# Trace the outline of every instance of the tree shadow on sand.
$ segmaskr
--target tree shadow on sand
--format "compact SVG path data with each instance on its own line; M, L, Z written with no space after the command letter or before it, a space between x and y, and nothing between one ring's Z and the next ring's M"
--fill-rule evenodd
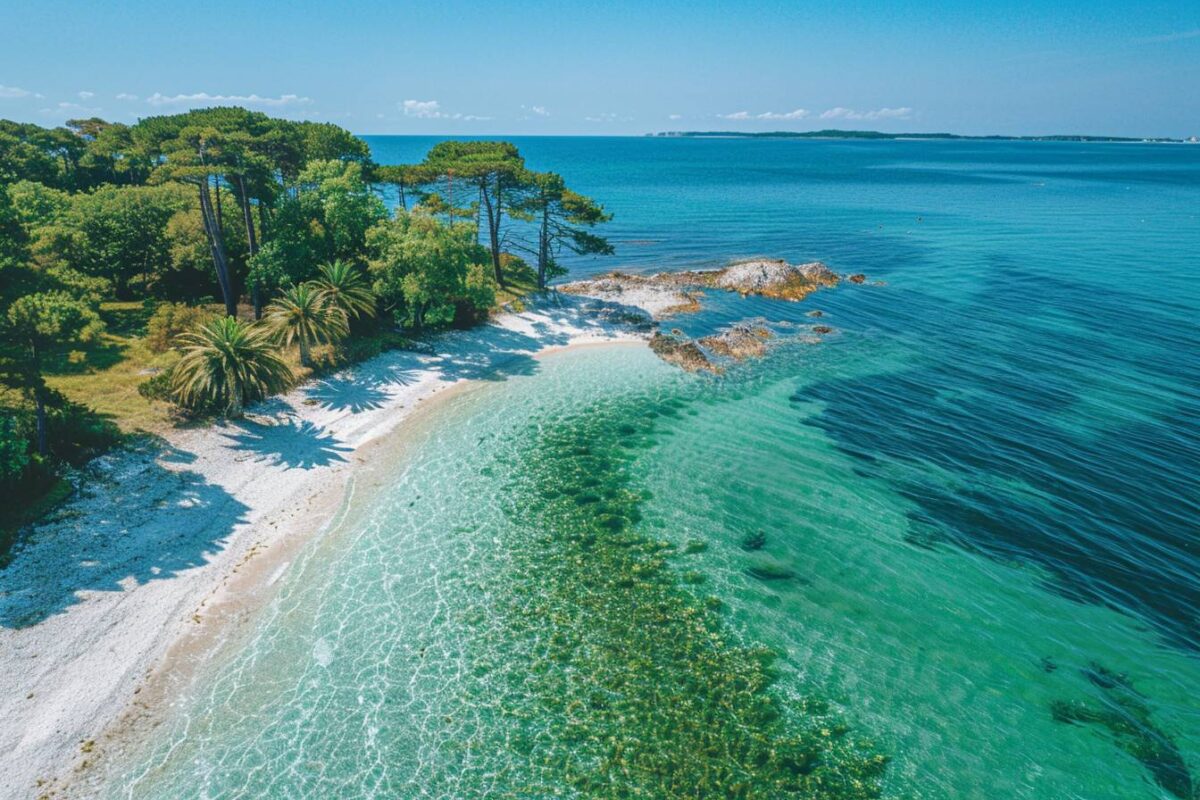
M11 562L0 573L0 628L30 627L80 602L79 591L120 591L134 585L170 577L203 564L224 547L235 526L244 521L247 507L194 471L169 469L158 460L158 443L151 442L94 465L79 494L25 534L14 550ZM190 454L172 453L177 463L187 461Z
M249 422L243 422L231 431L223 432L232 448L252 454L256 460L263 460L288 468L310 469L346 461L345 454L353 449L342 443L326 430L308 421L289 420L282 423L271 425Z
M305 398L324 409L336 411L347 411L354 414L383 407L389 395L379 384L374 384L348 377L323 380L305 389Z

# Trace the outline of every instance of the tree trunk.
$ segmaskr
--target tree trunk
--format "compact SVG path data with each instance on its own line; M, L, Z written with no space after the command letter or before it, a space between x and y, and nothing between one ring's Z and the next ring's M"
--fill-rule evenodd
M233 317L237 316L237 299L233 295L221 230L214 216L207 177L200 182L199 188L202 219L213 259L214 267L222 293L227 315Z
M407 207L404 181L397 182L398 196L401 208L407 212Z
M245 187L243 177L239 175L237 179L240 197L239 199L242 209L247 235L247 239L249 255L252 256L257 252L257 240L253 222L249 199Z
M490 194L485 190L483 194L488 220L490 248L495 277L499 286L505 287L500 259L499 244L500 210L499 205L501 200L499 182L499 177L497 177L497 192L495 205L493 205Z
M300 365L306 367L310 366L309 345L307 339L304 336L298 337Z
M548 265L549 249L549 207L548 202L543 208L542 222L539 237L538 268L538 291L545 291L546 287L546 273Z
M237 183L239 194L239 202L242 209L246 231L249 256L253 257L258 250L257 241L249 199L246 190L243 176L237 175ZM251 289L255 320L260 320L262 316L262 305L260 287L257 280Z
M37 448L39 455L44 456L47 454L47 424L44 395L40 386L35 392Z
M227 416L231 418L237 419L242 417L244 413L242 399L240 392L230 398L230 403L227 412Z
M220 176L213 175L214 191L216 198L216 220L219 229L223 230L223 220L221 194Z

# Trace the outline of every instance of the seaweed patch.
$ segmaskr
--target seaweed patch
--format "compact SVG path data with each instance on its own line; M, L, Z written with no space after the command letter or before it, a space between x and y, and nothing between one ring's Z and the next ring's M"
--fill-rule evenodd
M530 445L503 466L510 477L499 498L516 532L504 546L504 569L497 571L478 633L488 651L504 653L487 676L492 708L504 724L487 727L503 739L482 744L513 758L496 777L492 797L698 798L878 798L888 759L872 742L852 732L837 710L819 698L788 699L776 686L775 652L742 642L721 618L721 601L699 594L705 576L687 568L687 554L703 551L693 542L678 548L644 533L639 508L644 498L632 480L631 466L640 449L653 445L654 418L676 416L680 409L643 400L594 406L532 433Z

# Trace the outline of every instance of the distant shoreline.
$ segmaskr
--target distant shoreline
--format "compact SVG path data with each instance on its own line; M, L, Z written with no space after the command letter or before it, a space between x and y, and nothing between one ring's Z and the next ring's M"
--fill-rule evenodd
M782 139L859 140L949 140L1102 143L1197 143L1196 136L1189 139L1164 137L1131 137L1088 135L1042 135L1038 136L994 135L965 135L946 133L890 133L875 131L847 131L826 129L818 131L782 131L760 132L718 131L668 131L643 134L647 137L676 138L727 138Z

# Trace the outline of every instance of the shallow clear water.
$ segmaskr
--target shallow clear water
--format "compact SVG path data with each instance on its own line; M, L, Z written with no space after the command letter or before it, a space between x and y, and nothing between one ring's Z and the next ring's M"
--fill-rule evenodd
M251 632L208 665L153 738L110 769L112 796L439 797L827 796L1088 798L1193 797L1200 768L1200 553L1200 291L1200 147L940 142L755 142L735 140L529 139L517 142L536 167L554 169L610 207L618 258L574 263L575 272L693 266L758 254L825 262L887 283L822 292L797 305L711 295L702 313L673 322L693 334L745 317L765 316L785 340L766 360L713 379L684 376L636 347L586 349L545 358L534 373L474 388L433 413L386 487L358 495L341 527L313 543ZM431 140L372 137L381 161L415 160ZM838 332L815 346L798 339L815 307Z

